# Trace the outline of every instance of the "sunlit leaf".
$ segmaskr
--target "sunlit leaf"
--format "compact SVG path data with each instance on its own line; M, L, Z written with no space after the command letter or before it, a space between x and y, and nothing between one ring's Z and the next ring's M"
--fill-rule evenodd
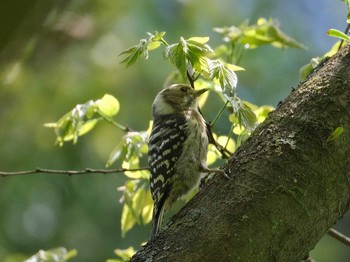
M108 94L105 94L103 97L95 102L97 106L98 112L102 115L106 117L111 118L117 114L120 108L118 100L113 96Z
M237 66L237 65L226 63L225 65L229 70L234 71L244 71L246 70L242 67Z
M217 140L217 142L221 145L222 145L230 151L230 152L234 152L236 149L236 144L234 140L233 139L226 136L219 136Z
M208 72L207 54L213 51L209 46L205 44L209 38L205 37L194 37L187 40L181 37L179 42L176 44L169 45L166 49L164 54L167 59L169 59L170 63L174 65L179 71L182 76L185 77L187 72L188 68L193 68L197 73Z
M242 126L237 125L237 127L236 125L233 129L233 133L237 135L240 135L244 133L246 129Z
M152 221L153 209L153 201L151 193L149 189L147 189L145 194L144 205L142 211L142 220L144 224L148 224Z
M328 35L334 37L338 38L345 41L350 41L350 37L346 34L336 29L329 29L327 32Z
M341 136L344 131L344 128L342 127L337 127L327 139L326 143L327 142L337 139L340 135Z
M124 161L129 161L135 158L141 157L144 154L148 152L145 150L145 146L147 148L148 139L149 135L146 131L143 131L139 132L129 132L125 135L122 137L122 141L113 149L106 164L107 167L111 166L114 163L119 159L126 160Z
M118 113L119 109L119 104L118 100L114 97L110 95L106 94L102 98L95 101L91 100L83 104L79 104L75 106L72 110L64 115L55 123L48 123L44 125L45 127L54 128L56 135L56 144L62 146L65 142L73 140L73 143L77 143L79 137L87 133L93 129L100 120L104 119L108 121L113 122L112 117Z
M133 202L132 207L134 211L134 213L138 216L134 219L139 223L142 216L143 211L146 206L152 204L152 200L150 203L149 198L151 195L149 190L147 190L145 185L139 187L135 193L133 197Z
M239 123L245 127L248 131L252 131L256 127L257 123L257 118L254 112L250 106L246 103L243 101L241 104L241 106L238 112L238 115Z
M136 222L135 217L132 213L132 212L129 206L128 205L124 205L122 210L121 223L121 233L122 237L125 237L126 233L134 226Z
M126 55L126 59L125 57L120 63L123 63L127 65L125 66L129 66L137 62L140 57L145 57L143 58L148 59L148 56L149 52L147 51L153 50L159 47L162 43L162 38L165 34L165 32L155 32L155 35L148 33L148 37L139 41L139 44L128 49L119 54L119 56L124 55Z
M258 123L262 123L267 117L269 113L273 111L275 109L271 106L262 106L256 109L254 109L254 113L256 114Z
M298 42L281 31L277 21L272 19L259 18L255 24L249 25L247 21L245 21L238 27L233 26L231 27L215 28L214 31L218 32L224 36L224 40L233 43L239 42L240 43L251 48L254 48L258 46L265 45L269 44L275 47L282 48L282 47L305 48L302 44Z
M106 167L109 167L119 159L124 159L126 155L127 151L127 149L124 144L124 141L123 141L119 143L118 144L115 148L114 148L110 154L106 164Z
M216 151L217 151L214 145L208 145L212 148L211 150L209 149L207 153L207 165L211 165L215 163L219 157L220 157Z
M210 78L213 79L217 79L219 82L224 94L228 97L234 97L236 93L237 77L234 71L232 70L234 66L233 65L222 62L219 60L210 60L209 63Z
M191 42L196 42L202 44L204 44L208 42L209 41L209 37L192 37L187 40Z
M347 18L347 23L350 24L350 0L344 0L342 1L346 2L348 11Z
M302 80L305 80L310 73L326 58L331 57L335 54L336 54L339 49L341 42L342 41L339 41L335 43L330 50L321 57L316 57L311 59L310 62L302 67L301 68L299 72L301 81Z
M131 260L130 259L136 252L133 247L130 247L126 249L115 249L114 251L115 255L119 257L119 259L115 261L119 261L123 262Z
M23 262L64 262L69 260L77 255L77 251L76 250L72 250L68 252L66 248L61 247L57 248L56 248L44 251L45 250L39 250L38 253Z
M253 130L254 130L258 123L257 121L257 117L254 111L257 107L245 101L240 100L238 97L234 97L229 100L231 102L233 109L233 113L229 117L230 122L241 127L243 127L249 131L249 132ZM235 134L240 134L240 132L235 132L235 128L234 131Z

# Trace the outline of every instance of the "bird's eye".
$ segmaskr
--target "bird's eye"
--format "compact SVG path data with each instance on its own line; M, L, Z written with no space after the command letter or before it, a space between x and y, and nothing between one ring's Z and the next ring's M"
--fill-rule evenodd
M181 89L180 89L183 93L187 93L188 89L187 87L181 87Z

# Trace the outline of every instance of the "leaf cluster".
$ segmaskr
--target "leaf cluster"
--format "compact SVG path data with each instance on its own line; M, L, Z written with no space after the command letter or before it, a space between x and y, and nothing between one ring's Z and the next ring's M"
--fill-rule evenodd
M222 150L233 153L250 134L260 122L264 120L273 108L268 106L259 107L239 98L236 91L238 80L236 72L245 70L237 64L246 50L269 44L275 48L290 47L299 48L303 46L280 30L276 21L260 18L255 25L248 25L247 21L236 27L214 28L215 31L223 36L223 44L215 48L208 45L209 37L192 37L187 39L180 37L178 42L169 44L165 39L165 32L147 33L147 37L140 40L138 44L124 51L120 55L125 57L121 62L127 66L133 65L141 58L147 59L152 51L163 47L164 58L174 66L175 72L171 81L189 82L193 88L205 87L211 89L213 94L218 96L222 102L222 106L214 120L210 124L210 128L214 128L225 110L229 113L229 117L226 121L230 127L228 134L220 135L213 133L214 144L209 145L207 159L209 165L214 164L222 157ZM140 167L148 151L148 142L152 121L147 131L134 131L117 122L116 117L119 110L119 100L111 95L107 94L100 99L92 100L78 105L60 118L57 122L46 124L46 126L54 129L57 137L56 143L61 146L68 141L77 142L79 137L89 132L101 121L106 121L125 132L120 142L114 147L105 166L109 167L120 161L124 169L132 169ZM149 177L149 170L144 170L135 172L125 171L126 180L124 185L117 187L122 194L123 211L121 221L121 227L123 237L136 224L149 224L152 218L153 203L148 183ZM122 258L131 254L134 250L117 250L116 255ZM205 104L204 99L200 104Z

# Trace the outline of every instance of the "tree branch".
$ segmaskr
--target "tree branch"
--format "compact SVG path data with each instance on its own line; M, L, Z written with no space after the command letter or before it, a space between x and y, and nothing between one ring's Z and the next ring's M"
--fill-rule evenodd
M336 222L348 210L350 199L350 47L346 46L337 54L318 67L310 77L291 93L289 97L262 123L228 161L223 171L234 179L228 180L221 176L216 176L205 184L194 198L172 218L169 224L133 257L131 261L292 261L301 261ZM344 131L337 139L326 141L337 127L343 127Z
M57 170L49 169L37 168L33 170L20 171L14 172L10 172L0 171L0 176L3 177L8 177L22 175L36 174L40 173L53 174L72 175L80 175L96 173L105 174L118 173L127 172L125 171L133 172L145 170L149 170L149 167L139 167L141 168L125 169L127 168L111 169L97 169L87 168L83 170Z
M350 247L350 238L341 233L336 230L332 228L328 231L328 235L332 236L332 237L341 242L349 247Z

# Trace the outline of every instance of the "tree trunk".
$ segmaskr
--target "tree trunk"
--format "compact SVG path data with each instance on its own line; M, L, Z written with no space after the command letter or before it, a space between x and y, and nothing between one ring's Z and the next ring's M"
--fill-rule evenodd
M192 200L177 214L173 217L169 225L155 238L133 257L132 261L300 261L309 253L328 230L348 210L350 194L350 47L346 46L334 56L321 65L302 83L290 95L253 133L250 137L227 162L223 170L233 179L229 180L221 176L216 176L208 182ZM327 139L338 126L344 128L344 133L334 139Z

